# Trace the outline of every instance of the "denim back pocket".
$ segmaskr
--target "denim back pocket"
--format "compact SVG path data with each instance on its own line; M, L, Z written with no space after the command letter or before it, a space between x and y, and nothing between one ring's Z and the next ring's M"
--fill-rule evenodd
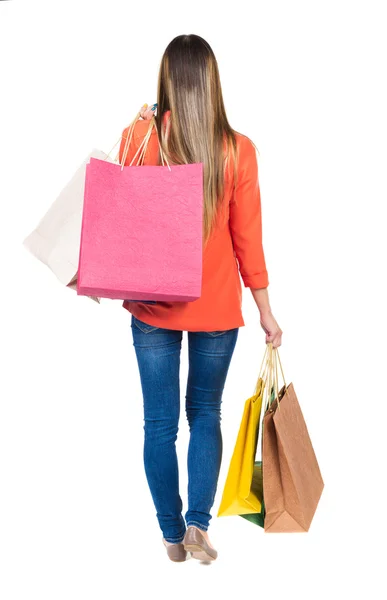
M160 329L160 327L148 324L137 318L132 314L132 326L134 325L144 333L149 333L158 329Z

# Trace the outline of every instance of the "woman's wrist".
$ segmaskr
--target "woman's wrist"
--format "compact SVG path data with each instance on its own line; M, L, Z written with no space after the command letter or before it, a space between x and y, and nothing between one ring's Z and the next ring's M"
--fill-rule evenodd
M268 289L266 288L261 288L253 289L255 288L250 288L255 302L261 314L264 315L271 314L271 309L269 300Z

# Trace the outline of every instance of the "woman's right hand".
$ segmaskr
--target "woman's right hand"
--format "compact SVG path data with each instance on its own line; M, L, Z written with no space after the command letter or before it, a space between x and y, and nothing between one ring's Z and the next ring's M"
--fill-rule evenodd
M282 335L283 333L277 322L270 311L265 312L260 314L260 323L262 327L266 334L266 343L272 342L273 348L277 348L281 345L282 341Z
M145 120L150 120L154 115L154 113L157 107L157 103L152 105L149 108L147 104L143 105L140 110L140 117L144 119Z

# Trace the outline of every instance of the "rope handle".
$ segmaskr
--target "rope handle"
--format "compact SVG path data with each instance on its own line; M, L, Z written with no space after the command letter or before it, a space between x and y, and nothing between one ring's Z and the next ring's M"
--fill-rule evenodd
M258 378L255 386L254 395L258 398L262 392L262 404L264 404L264 399L267 392L268 383L270 385L272 366L272 343L267 343L266 347L259 372Z
M163 167L166 161L169 170L171 170L169 163L161 146L160 139L158 133L155 117L153 116L149 121L149 126L146 134L139 147L130 164L130 167L140 152L140 155L136 166L141 166L143 163L148 144L152 131L154 126L158 137L160 154ZM128 126L128 135L123 137L126 140L121 161L121 172L125 166L125 162L134 130L135 125L141 114L139 110L135 117ZM121 135L120 137L106 156L108 159L111 153L117 145L117 144L121 142L123 136ZM118 152L113 162L118 162L119 152Z
M269 349L269 377L267 389L266 400L264 403L264 413L266 412L267 408L269 408L272 402L272 395L274 387L275 365L276 367L275 358L275 352L271 342L269 344L270 348Z
M263 387L262 400L265 411L269 408L272 402L271 398L272 390L275 387L277 401L277 405L280 411L278 378L278 364L280 365L283 381L286 389L286 382L279 354L278 348L274 348L270 341L266 346L265 352L262 360L257 381L255 386L254 395L258 395L262 391L261 386Z
M256 446L261 448L261 461L263 458L263 437L264 419L267 409L273 413L274 408L270 408L272 391L272 378L275 374L276 390L276 394L278 410L281 411L281 406L279 401L278 380L277 358L279 363L284 381L285 383L285 379L281 363L279 356L278 349L274 348L271 342L266 344L266 348L262 362L257 384L255 390L255 394L262 391L259 389L260 381L263 387L261 413L258 422L258 432ZM262 366L265 361L265 366L262 373ZM266 394L267 398L265 401L265 395ZM285 384L285 391L286 389L286 382Z
M270 408L272 403L277 401L277 407L280 411L280 391L278 383L278 363L280 367L286 393L286 382L279 355L278 348L273 348L272 357L273 355L273 370L272 374L273 378L273 384L270 390L275 387L275 395L273 401L270 400L267 406L271 411L275 410Z

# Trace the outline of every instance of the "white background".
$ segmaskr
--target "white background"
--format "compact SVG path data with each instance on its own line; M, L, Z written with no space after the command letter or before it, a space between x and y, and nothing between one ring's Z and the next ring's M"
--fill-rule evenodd
M386 21L382 15L383 1L208 2L38 1L0 2L1 101L1 340L2 354L0 442L1 599L61 599L192 598L208 597L314 599L361 597L385 598L384 551L386 528L385 464L386 400L385 372L386 243ZM174 36L193 32L207 39L217 56L227 113L233 127L249 136L259 148L264 243L272 310L284 332L280 354L287 382L293 381L325 480L324 491L309 533L269 535L240 517L216 517L245 399L252 394L265 347L258 311L248 289L244 290L243 310L246 326L241 328L223 397L223 461L209 534L220 555L209 567L191 559L180 565L168 561L142 466L143 419L140 383L131 335L130 315L118 301L103 300L100 305L60 285L50 271L23 248L22 243L94 146L109 151L142 104L156 102L156 82L162 52ZM186 452L189 434L183 407L187 372L187 338L184 332L181 371L181 417L178 447L182 498L186 509Z

